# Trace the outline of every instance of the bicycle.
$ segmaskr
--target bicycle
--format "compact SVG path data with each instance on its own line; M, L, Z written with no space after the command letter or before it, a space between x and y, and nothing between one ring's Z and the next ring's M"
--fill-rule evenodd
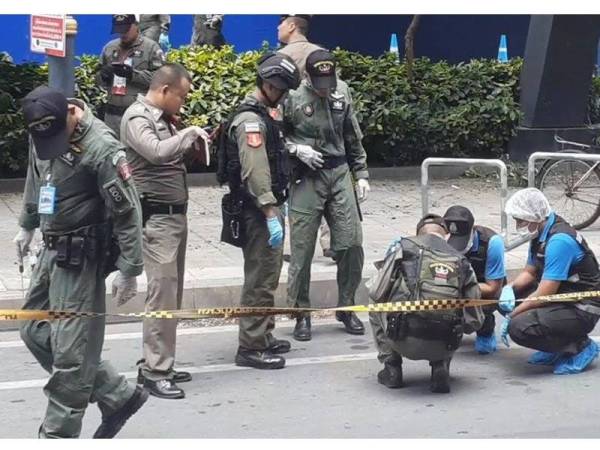
M592 162L570 159L566 156L563 160L545 160L535 178L535 185L548 199L555 212L562 217L576 229L583 229L594 223L600 216L600 162ZM559 136L555 136L555 140L561 147L558 153L572 154L577 153L600 153L600 146L584 144L565 140Z

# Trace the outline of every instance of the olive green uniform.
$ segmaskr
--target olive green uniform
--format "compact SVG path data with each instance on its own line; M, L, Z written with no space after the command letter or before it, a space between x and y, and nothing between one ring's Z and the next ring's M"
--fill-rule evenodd
M183 158L193 143L177 132L173 125L166 120L162 110L151 103L140 94L137 101L126 111L121 123L121 140L127 147L127 152L138 193L153 205L184 208L175 212L165 210L149 215L150 204L142 203L142 207L147 209L143 233L143 247L144 265L148 282L148 291L146 299L146 311L155 311L180 309L182 305L186 247L188 232L186 210L188 198L187 173ZM143 328L144 360L142 371L145 377L154 381L173 378L175 358L177 319L145 319Z
M245 203L243 213L246 229L246 243L242 249L244 258L244 284L242 289L241 306L270 307L274 306L274 294L278 286L283 260L283 245L277 248L270 247L268 242L270 237L264 213L258 208L270 205L276 205L277 201L271 189L271 176L266 146L266 126L262 118L254 112L249 111L241 113L234 118L228 131L229 138L238 144L242 182L253 201ZM244 349L264 351L276 340L271 333L275 325L274 316L261 317L254 316L239 318L239 346ZM254 96L249 96L243 101L258 103ZM279 219L283 226L283 217L280 213ZM258 144L250 145L253 141ZM261 135L259 140L257 134Z
M211 45L218 48L226 44L226 41L222 32L223 20L223 15L215 14L202 14L198 15L194 15L193 30L191 41L191 45L194 46ZM218 21L214 28L211 24L211 20L216 17L221 17L221 21Z
M24 309L35 309L96 312L105 313L105 280L108 263L106 253L109 246L111 232L105 233L107 220L112 221L112 232L121 252L115 266L126 275L136 276L142 273L142 243L140 210L134 185L129 181L124 148L105 125L93 116L89 108L82 101L69 100L84 109L84 115L71 139L71 145L61 157L48 161L39 160L32 145L30 151L23 210L18 223L28 231L40 227L46 243L34 269ZM104 415L110 415L122 407L132 396L135 388L106 361L101 360L105 321L104 317L74 318L51 321L28 321L21 326L22 339L50 377L44 389L48 402L45 418L39 430L40 437L79 437L83 416L89 402L97 402ZM54 239L68 234L85 237L85 255L81 268L59 268ZM56 189L55 213L51 215L37 214L40 188L49 181Z
M140 14L139 26L141 34L146 37L158 43L161 32L168 32L171 20L170 15L154 14Z
M121 118L125 111L136 99L138 94L145 94L149 87L153 72L161 67L165 61L164 54L157 42L140 35L133 45L127 48L122 48L120 39L111 40L102 50L100 62L102 66L114 63L123 63L130 59L133 70L133 76L131 80L127 80L124 88L116 85L119 77L114 76L111 82L105 83L98 72L96 76L96 83L107 90L107 102L104 119L105 123L119 136Z
M322 153L325 160L324 168L313 171L296 159L292 161L295 165L292 174L289 203L290 214L291 256L288 280L288 304L295 307L309 307L310 269L321 219L325 218L331 230L331 248L336 254L338 269L337 278L339 295L338 306L354 305L355 293L361 281L364 256L362 245L362 231L352 178L368 178L366 153L361 143L362 135L352 107L352 101L347 85L339 79L337 89L329 98L320 98L304 80L296 91L291 91L284 107L284 121L287 140L297 144L309 145L315 150ZM328 160L339 162L328 167Z

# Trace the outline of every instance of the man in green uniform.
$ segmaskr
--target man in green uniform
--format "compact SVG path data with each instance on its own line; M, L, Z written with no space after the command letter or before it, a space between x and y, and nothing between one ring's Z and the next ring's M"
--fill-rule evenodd
M417 236L398 239L390 245L383 260L376 263L378 274L367 283L371 300L382 303L387 302L444 299L480 299L480 291L476 276L467 258L450 246L446 241L448 234L443 218L433 214L424 216L417 225ZM460 344L464 332L472 332L480 328L485 317L480 307L469 307L461 309L424 311L405 313L370 313L376 345L379 351L378 359L386 366L378 374L378 382L390 388L403 387L402 357L414 360L428 360L431 367L431 391L437 393L450 393L449 370L451 358Z
M229 184L230 192L223 200L223 204L244 202L235 219L224 220L223 240L242 247L244 259L244 281L241 300L242 306L253 306L268 307L274 305L274 293L278 285L282 265L283 247L283 216L279 208L286 199L288 184L285 147L278 121L271 118L268 108L276 108L288 90L296 88L300 79L298 69L288 56L274 54L267 54L258 62L257 87L241 104L226 123L219 147L219 169L217 175L219 182ZM288 341L275 339L272 334L275 324L273 316L265 317L240 317L239 346L235 359L236 365L267 369L283 368L286 360L278 354L289 352L290 346Z
M320 49L311 53L306 60L306 72L308 76L296 91L291 91L284 108L284 123L288 148L293 163L289 202L290 210L291 256L288 280L288 302L291 307L310 307L309 293L311 265L319 226L324 215L331 230L331 250L336 253L338 289L338 306L354 305L356 291L361 281L364 256L362 245L362 231L357 200L366 198L369 189L366 153L361 143L362 135L352 105L352 101L347 85L336 77L334 57L330 52ZM347 332L353 334L364 334L364 326L354 313L338 312L335 317L344 323ZM294 335L297 340L311 340L310 314L303 314L298 317ZM353 177L357 179L358 195L354 192Z
M193 30L191 41L191 46L197 46L210 45L219 48L226 44L226 41L222 32L224 18L224 14L200 14L198 15L194 15Z
M120 38L110 41L103 49L101 55L100 68L96 76L96 81L99 86L106 89L108 96L104 119L105 123L119 136L121 118L125 111L136 99L138 94L145 94L148 89L152 77L152 73L164 64L164 54L158 43L141 35L135 15L113 15L112 33L120 33Z
M121 124L121 141L125 144L137 190L142 198L144 244L143 248L144 264L148 281L148 293L146 299L146 311L172 310L181 308L183 293L186 248L188 235L187 218L188 186L184 157L189 151L193 151L199 140L208 139L206 131L194 125L178 132L173 124L173 119L179 112L191 87L191 76L184 67L178 64L166 64L155 72L148 93L144 96L140 94L136 102L125 112ZM190 381L192 376L187 372L174 371L177 319L145 319L143 330L144 345L139 380L151 394L161 398L176 399L184 397L184 392L175 383Z
M88 106L79 100L67 99L59 91L43 86L31 92L23 101L23 113L32 139L22 213L19 221L21 229L15 238L19 251L26 254L36 228L40 228L45 244L34 270L24 309L36 309L105 313L105 278L108 273L119 270L113 285L113 295L120 305L134 297L137 291L136 276L142 273L142 242L140 209L124 149L108 128L92 114ZM102 414L102 423L93 437L102 438L113 437L147 399L149 393L130 383L106 361L100 360L104 336L105 317L100 316L46 321L28 321L21 327L21 335L26 345L50 376L44 389L48 402L45 418L39 430L39 437L58 438L79 437L83 416L89 402L97 402Z

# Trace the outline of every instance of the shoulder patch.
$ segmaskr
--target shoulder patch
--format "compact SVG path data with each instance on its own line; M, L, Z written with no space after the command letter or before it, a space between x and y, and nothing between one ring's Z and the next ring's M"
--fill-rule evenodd
M260 126L258 122L249 122L244 124L246 134L247 133L260 133Z
M125 182L129 181L132 176L132 170L126 158L126 154L124 151L120 150L113 156L112 161L113 165L116 167L120 178Z
M259 132L254 132L248 133L247 131L246 136L247 144L249 147L256 148L260 148L263 143L262 134Z

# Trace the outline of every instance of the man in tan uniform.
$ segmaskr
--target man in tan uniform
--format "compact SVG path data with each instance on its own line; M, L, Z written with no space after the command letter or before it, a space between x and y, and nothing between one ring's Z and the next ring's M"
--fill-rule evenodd
M198 139L207 139L206 133L199 127L192 126L178 132L172 124L172 117L179 112L191 87L191 75L179 64L166 64L154 74L147 96L139 95L135 103L125 111L121 125L121 140L126 146L136 186L141 197L144 230L143 235L143 259L148 281L148 292L146 300L146 311L180 309L182 300L187 232L187 210L188 192L186 180L186 170L183 160L184 153L196 146ZM192 380L190 373L174 371L177 320L169 319L145 319L143 329L144 343L141 373L137 380L155 396L170 399L184 398L185 394L175 383Z
M302 78L306 78L305 66L308 55L315 50L320 49L322 47L308 41L307 36L312 15L281 15L280 23L277 29L279 42L286 44L278 52L286 55L292 58L299 70ZM330 247L330 230L325 220L323 220L319 229L320 235L319 242L323 251L323 255L327 257L335 256Z

